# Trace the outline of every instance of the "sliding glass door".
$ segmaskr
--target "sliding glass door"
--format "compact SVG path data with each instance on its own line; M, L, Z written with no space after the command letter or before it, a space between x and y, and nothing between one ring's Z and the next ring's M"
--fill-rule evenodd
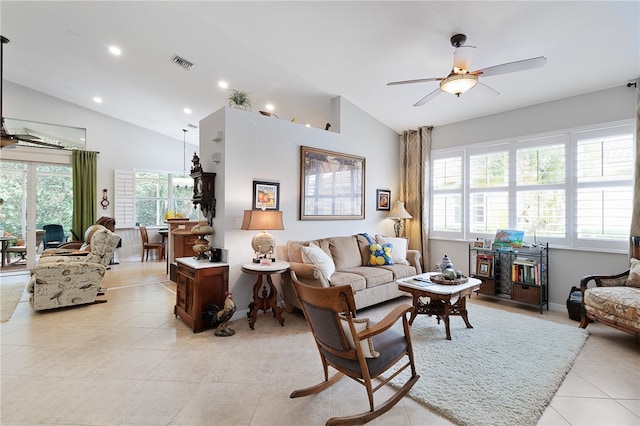
M71 228L72 208L72 189L71 166L23 161L13 161L1 160L0 165L0 197L2 201L0 208L0 234L10 235L15 237L8 245L27 245L27 268L30 269L35 263L36 249L36 229L41 229L43 225L56 223L61 224L68 234ZM4 259L10 263L21 258L9 258Z

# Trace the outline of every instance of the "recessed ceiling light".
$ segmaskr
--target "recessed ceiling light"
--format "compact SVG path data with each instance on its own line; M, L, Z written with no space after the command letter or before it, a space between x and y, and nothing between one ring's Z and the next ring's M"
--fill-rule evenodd
M191 114L192 112L193 111L189 108L185 107L183 110L185 114Z
M95 96L93 99L94 102L98 103L102 103L103 101L103 99L101 97Z
M116 46L110 46L109 49L110 53L114 55L114 56L118 56L122 53L120 48Z
M271 104L266 104L265 107L267 111L272 111L274 110L274 106Z
M219 81L218 84L219 87L224 89L228 88L228 83L225 81Z

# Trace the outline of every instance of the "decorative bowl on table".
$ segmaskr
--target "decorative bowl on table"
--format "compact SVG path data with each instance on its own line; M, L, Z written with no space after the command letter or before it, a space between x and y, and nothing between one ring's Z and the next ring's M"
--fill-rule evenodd
M452 279L442 275L443 274L440 274L436 275L431 275L430 278L431 281L442 285L457 285L462 284L468 282L468 278L466 277L461 277Z

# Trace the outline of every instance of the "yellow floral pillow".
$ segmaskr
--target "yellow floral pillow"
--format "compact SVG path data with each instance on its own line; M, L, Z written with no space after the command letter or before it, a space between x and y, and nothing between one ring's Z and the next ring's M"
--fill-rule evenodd
M394 263L392 256L392 244L381 244L375 243L369 245L370 256L368 265L370 266L393 265Z

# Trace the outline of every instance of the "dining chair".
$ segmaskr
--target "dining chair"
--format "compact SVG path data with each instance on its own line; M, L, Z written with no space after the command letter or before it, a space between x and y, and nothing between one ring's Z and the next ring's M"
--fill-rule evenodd
M19 262L26 261L27 247L26 245L21 245L19 246L15 246L7 247L4 253L14 253L20 255L20 258L10 264L14 264ZM45 230L38 229L36 232L36 243L35 248L37 252L41 244L42 244L45 233Z
M310 286L299 281L295 273L290 271L295 291L301 303L305 317L311 329L322 363L325 380L314 386L292 392L290 398L313 395L327 389L346 375L366 388L370 410L362 413L344 417L333 417L327 420L326 425L348 425L363 424L372 420L388 411L407 394L420 377L416 371L407 315L414 309L409 304L403 304L396 307L377 323L371 322L367 319L356 318L356 307L352 289L350 285L323 287ZM384 402L376 405L374 401L374 393L383 387L405 370L407 378ZM391 328L402 318L402 331ZM393 368L393 372L383 379L381 375ZM329 367L338 371L329 378ZM381 382L374 386L373 379L377 379Z
M163 243L150 243L149 241L147 229L143 224L139 226L142 242L142 248L141 261L144 262L145 260L145 252L146 254L146 260L148 260L149 252L151 250L156 250L158 254L158 259L164 259L164 247L165 247Z

